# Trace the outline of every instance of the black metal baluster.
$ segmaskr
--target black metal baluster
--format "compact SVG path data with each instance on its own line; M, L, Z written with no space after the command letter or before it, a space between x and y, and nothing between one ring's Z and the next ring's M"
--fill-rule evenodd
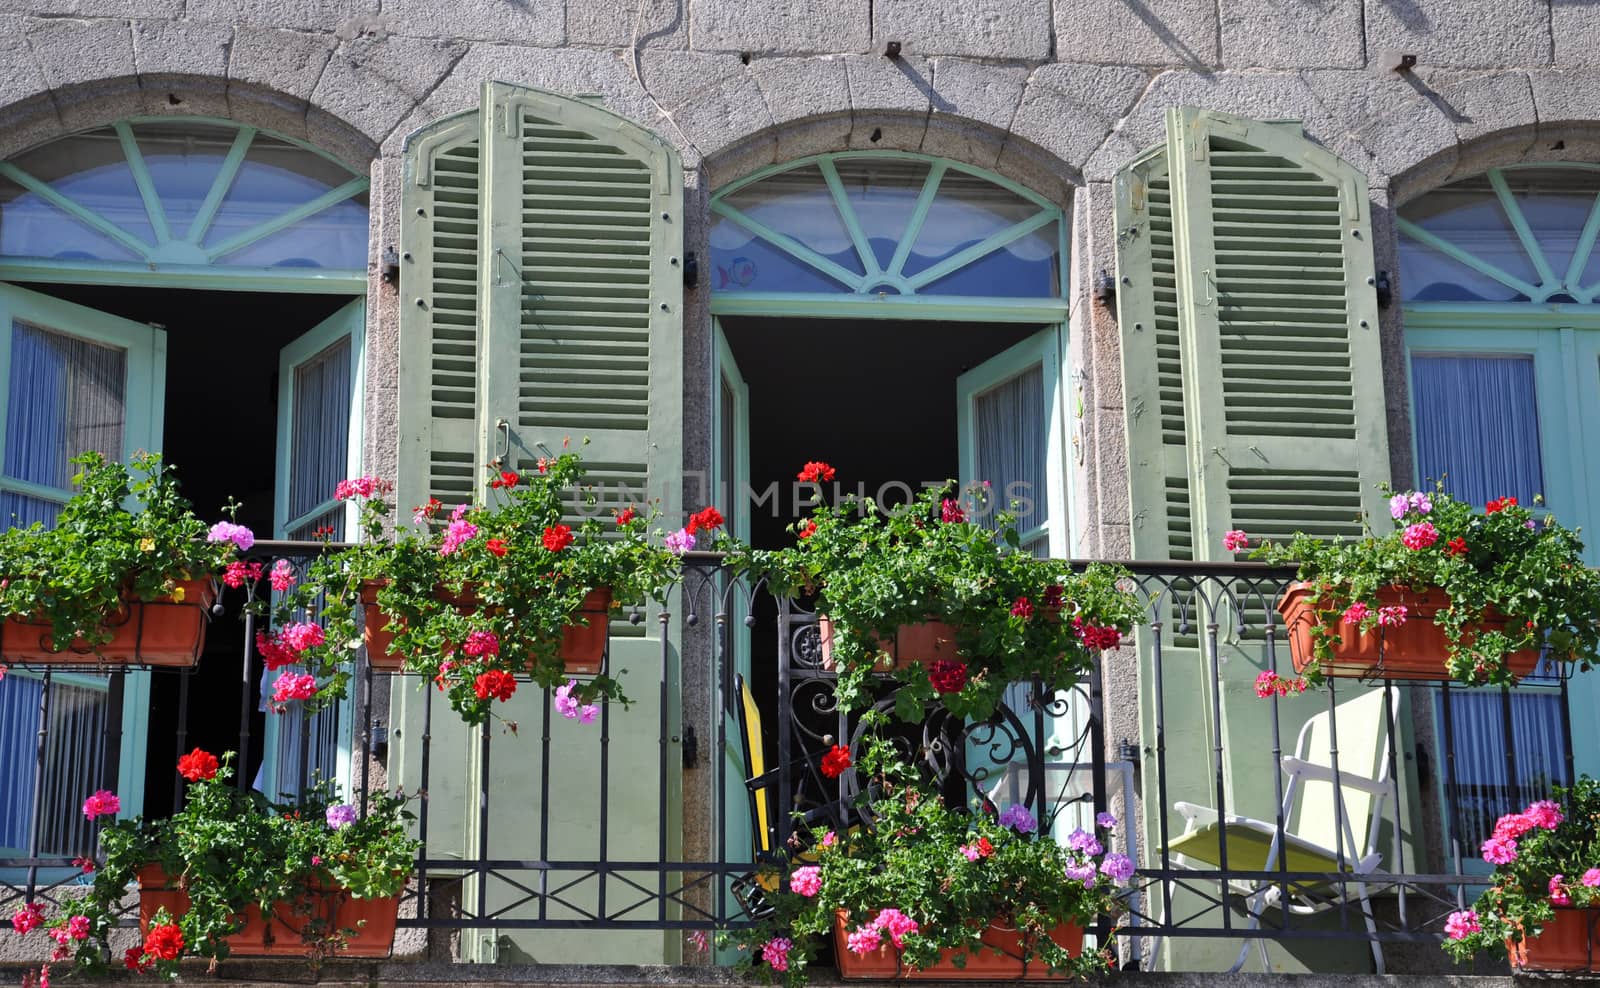
M33 783L29 840L29 853L30 863L27 870L25 902L33 902L37 887L37 860L40 856L42 845L44 791L47 768L46 758L50 721L50 703L53 686L52 670L46 666L42 679L39 708L39 726L36 734L35 775Z
M190 690L190 682L193 670L189 667L183 667L179 673L179 689L176 744L173 773L174 785L172 801L172 813L181 811L186 782L176 768L177 759L181 758L187 745L187 719ZM243 767L239 765L238 771L243 773Z

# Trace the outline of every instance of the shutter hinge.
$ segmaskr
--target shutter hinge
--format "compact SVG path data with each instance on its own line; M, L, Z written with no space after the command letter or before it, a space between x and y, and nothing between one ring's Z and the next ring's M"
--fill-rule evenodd
M682 278L684 287L691 289L696 288L698 284L699 270L698 258L695 251L690 250L685 253L682 265ZM678 259L674 258L674 263Z
M686 723L682 736L683 762L685 768L693 768L698 760L698 738L693 726Z
M383 282L394 287L398 290L400 279L400 257L394 245L388 245L383 250L380 260L380 277Z

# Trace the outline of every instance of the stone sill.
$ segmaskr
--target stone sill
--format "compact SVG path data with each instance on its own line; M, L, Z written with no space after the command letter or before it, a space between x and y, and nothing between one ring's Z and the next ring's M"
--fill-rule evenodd
M187 965L178 983L224 985L230 988L275 988L313 984L330 988L360 988L449 985L465 988L493 988L512 985L557 988L607 988L622 985L665 985L680 988L722 988L761 982L738 977L728 970L701 966L497 965L333 961L314 973L301 962L234 960L221 964L215 976L207 973L204 964ZM1286 974L1182 972L1165 973L1127 972L1098 982L1108 988L1322 988L1511 988L1517 983L1508 976L1417 975ZM52 979L72 988L93 988L97 985L157 984L147 977L118 976L97 982L70 977L68 965L55 965ZM37 968L10 963L0 966L0 984L20 984L23 973ZM864 985L869 982L840 982L830 970L818 970L810 980L815 986Z

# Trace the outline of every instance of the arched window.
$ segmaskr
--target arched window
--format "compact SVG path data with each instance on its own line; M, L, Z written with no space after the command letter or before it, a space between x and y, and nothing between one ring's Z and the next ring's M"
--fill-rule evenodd
M1404 297L1407 302L1509 302L1514 301L1592 303L1600 293L1600 255L1593 250L1600 227L1600 166L1581 164L1553 164L1497 169L1435 189L1400 208L1399 226Z
M923 156L883 151L836 154L801 160L762 172L719 191L712 201L711 282L714 292L746 295L841 294L884 297L907 296L1031 299L1052 299L1061 297L1062 210L1041 196L982 170Z
M221 120L137 118L58 139L0 163L0 278L18 280L44 272L101 272L101 280L149 281L149 274L278 277L318 281L365 276L368 238L368 179L323 153L289 139Z

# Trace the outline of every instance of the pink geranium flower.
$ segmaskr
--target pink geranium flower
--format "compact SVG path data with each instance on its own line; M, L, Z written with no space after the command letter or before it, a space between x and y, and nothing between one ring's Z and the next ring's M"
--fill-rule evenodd
M807 898L813 897L819 893L823 884L820 866L803 866L794 871L790 879L790 887L796 893Z
M1532 803L1524 812L1525 816L1536 826L1546 830L1553 830L1563 822L1564 815L1559 805L1552 800L1542 800Z
M1466 910L1451 913L1445 924L1445 932L1450 939L1460 940L1470 935L1481 931L1478 914L1473 910Z
M880 931L874 926L866 925L858 928L847 937L847 946L850 952L863 956L881 949L882 939Z
M1223 537L1223 548L1229 552L1238 552L1248 547L1250 539L1245 531L1236 529L1227 531Z
M121 811L120 798L114 793L108 790L99 790L88 796L83 805L83 812L86 818L92 820L103 815L114 815Z
M1438 538L1438 532L1431 522L1421 522L1407 527L1402 536L1402 543L1408 548L1415 551L1434 545Z
M1358 624L1369 614L1369 606L1364 602L1358 601L1351 604L1345 611L1342 618L1344 624Z
M1492 837L1483 843L1481 850L1484 860L1491 864L1499 865L1512 863L1517 859L1518 847L1516 841L1505 837Z
M785 937L777 937L765 944L762 949L763 960L775 971L785 973L788 969L788 954L793 946L792 939Z

